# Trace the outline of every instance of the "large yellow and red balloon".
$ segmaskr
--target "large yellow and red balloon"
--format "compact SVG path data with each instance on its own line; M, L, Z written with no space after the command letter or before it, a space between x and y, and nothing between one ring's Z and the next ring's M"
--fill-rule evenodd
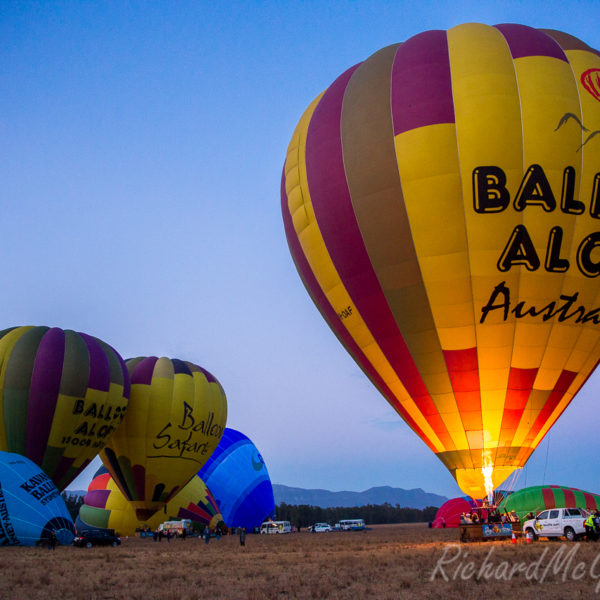
M227 417L227 403L223 388L213 375L198 365L177 359L149 357L126 360L131 382L130 401L127 414L121 426L101 453L102 461L123 494L136 510L138 519L145 521L174 497L206 462L218 444L224 431Z
M479 499L525 462L596 366L600 356L600 137L593 134L600 129L600 54L569 34L517 25L464 24L445 31L430 31L383 49L343 74L305 110L289 145L282 182L282 210L289 247L305 287L335 334L390 403L449 469L464 492Z

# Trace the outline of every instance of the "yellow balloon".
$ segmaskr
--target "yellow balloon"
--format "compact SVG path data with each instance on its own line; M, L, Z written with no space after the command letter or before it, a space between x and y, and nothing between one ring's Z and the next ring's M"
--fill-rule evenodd
M344 73L310 105L297 126L289 146L282 180L282 210L289 247L302 280L330 327L379 390L450 471L463 491L476 499L485 496L525 462L589 376L600 358L600 135L600 54L579 40L562 32L539 30L516 24L492 26L470 23L444 31L429 31L381 50Z
M189 519L193 522L208 525L212 530L223 519L214 498L202 480L196 474L172 500L167 503L166 508L156 513L146 521L140 521L133 506L125 497L106 469L102 468L97 472L89 486L83 504L80 509L79 518L82 522L78 527L87 526L105 529L112 529L122 536L133 536L137 530L147 527L154 532L163 521Z
M136 510L138 518L143 521L162 508L181 490L211 455L221 439L226 423L227 406L225 393L217 379L206 370L194 364L176 359L149 357L141 357L125 361L132 381L128 412L121 426L101 453L102 461L124 495Z
M129 376L121 356L105 342L84 333L43 326L20 326L0 331L0 450L18 453L29 458L42 468L61 491L89 464L120 425L127 410L129 391Z

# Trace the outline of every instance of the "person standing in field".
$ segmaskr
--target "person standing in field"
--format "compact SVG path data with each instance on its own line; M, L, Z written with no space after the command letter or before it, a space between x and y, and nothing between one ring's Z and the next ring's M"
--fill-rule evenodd
M55 550L57 543L57 538L56 533L54 529L51 530L49 541L49 549L54 550Z
M204 532L204 536L205 544L209 544L210 538L210 528L207 526L206 525Z
M246 530L243 526L242 528L240 528L239 536L240 544L241 546L245 546L246 532Z

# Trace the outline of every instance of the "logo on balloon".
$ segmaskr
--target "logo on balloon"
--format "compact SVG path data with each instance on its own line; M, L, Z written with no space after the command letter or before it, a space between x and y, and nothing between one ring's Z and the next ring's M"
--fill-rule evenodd
M580 127L583 132L591 132L587 127L586 128L580 120L575 114L571 113L566 113L560 120L558 125L555 131L557 131L560 127L571 119L575 121ZM579 152L588 141L600 133L600 129L592 132L585 138L583 142L576 151Z
M1 485L0 486L0 546L17 545L20 543L16 535L14 529L10 520L8 510Z
M252 464L255 471L259 471L263 468L264 464L264 461L259 453L256 454L258 459L256 462L253 455L252 457Z
M197 460L194 455L207 456L209 448L209 441L192 440L192 436L212 437L220 440L223 433L223 427L215 421L215 413L209 412L207 419L196 422L191 405L184 402L184 409L181 423L174 427L171 421L167 423L156 436L152 446L157 450L171 450L171 453L148 456L148 458L182 458L195 461L203 464L205 460Z
M52 481L45 473L39 473L20 485L21 489L22 489L34 498L39 501L42 505L46 505L50 501L59 496L59 493Z
M592 68L585 71L581 76L581 80L582 84L587 91L596 99L600 102L600 69L596 68Z

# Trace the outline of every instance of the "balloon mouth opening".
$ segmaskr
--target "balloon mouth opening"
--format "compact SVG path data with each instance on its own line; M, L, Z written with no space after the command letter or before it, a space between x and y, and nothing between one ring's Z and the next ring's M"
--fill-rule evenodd
M474 499L479 500L484 500L491 505L495 504L494 490L498 489L515 471L521 468L519 465L498 465L493 459L491 452L485 450L480 464L474 468L457 468L453 474L459 486L464 493ZM509 489L514 485L514 481L508 483Z
M149 509L137 508L135 512L136 512L136 516L138 520L143 522L144 521L149 520L157 511L157 509Z

